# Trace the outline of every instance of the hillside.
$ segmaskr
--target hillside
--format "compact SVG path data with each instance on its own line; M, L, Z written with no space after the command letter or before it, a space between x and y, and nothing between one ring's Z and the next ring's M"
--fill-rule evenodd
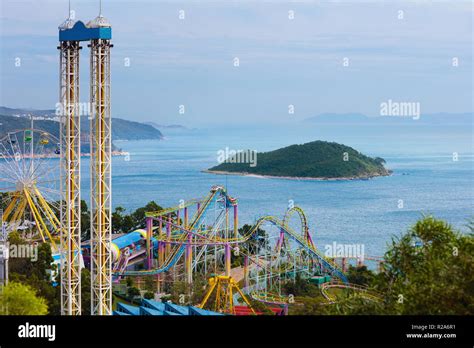
M142 123L131 121L126 120L118 118L112 118L112 140L133 140L156 139L163 139L163 134L159 130L149 125ZM81 121L81 127L84 132L89 133L90 121L86 118Z
M112 121L113 125L112 130L112 140L130 140L153 139L162 139L163 135L159 129L160 128L147 124L113 117ZM13 124L13 129L21 129L29 126L30 114L35 120L35 125L41 124L46 131L51 125L41 122L58 121L58 117L54 109L46 110L19 108L11 108L3 106L0 106L0 115L7 116L13 116L16 118L8 120L6 118L3 123L8 124ZM81 121L81 128L85 134L89 134L89 121L87 117L83 117ZM0 125L0 134L5 131ZM14 126L16 122L18 126ZM5 130L8 131L12 128ZM49 132L54 134L54 132Z
M128 140L151 139L162 139L163 137L162 133L153 127L148 125L116 118L112 118L112 140ZM18 117L14 116L0 115L0 138L3 138L8 132L20 129L29 128L31 123L28 117ZM57 121L49 120L34 120L34 128L43 130L59 138L59 124ZM87 117L83 117L81 120L82 145L82 152L85 153L89 152L89 147L87 142L89 133L89 121ZM114 151L118 150L117 146L113 145L112 147Z
M56 117L54 109L46 110L29 109L11 108L3 106L0 106L0 115L11 116L21 116L25 117L29 115L33 115L36 117L52 118Z
M250 174L268 176L295 178L336 179L359 179L389 175L390 173L384 166L385 161L381 158L372 158L364 155L352 148L338 143L321 141L315 141L301 145L293 145L273 151L262 153L257 153L257 157L256 165L252 167L249 163L231 163L237 160L237 156L232 156L222 163L214 167L210 168L207 172L222 174L231 173L247 175ZM344 160L345 153L347 153L347 161Z

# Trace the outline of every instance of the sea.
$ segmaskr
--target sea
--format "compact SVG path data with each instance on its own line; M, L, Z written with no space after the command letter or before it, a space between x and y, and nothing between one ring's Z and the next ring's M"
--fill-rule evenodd
M336 125L277 125L247 126L237 125L166 131L164 140L115 141L116 145L126 152L127 156L113 156L112 202L114 207L123 206L129 213L153 200L162 207L177 206L181 200L204 197L213 185L224 185L230 194L239 200L239 224L253 224L260 216L271 215L281 218L290 204L300 206L307 215L310 231L317 247L323 250L334 243L363 245L367 256L382 256L392 241L407 231L424 215L431 214L450 223L455 229L467 234L469 220L474 218L474 155L471 129L467 127L438 127L423 129L404 127L356 127ZM217 164L219 151L249 149L263 152L294 144L300 144L316 140L334 141L350 146L367 155L383 157L386 161L386 167L393 171L393 175L365 180L328 181L294 180L245 176L208 174L202 171ZM88 158L82 158L83 173L82 190L84 199L88 200L89 183Z

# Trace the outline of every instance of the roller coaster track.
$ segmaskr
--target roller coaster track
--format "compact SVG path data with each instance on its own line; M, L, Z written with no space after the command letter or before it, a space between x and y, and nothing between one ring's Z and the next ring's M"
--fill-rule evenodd
M287 210L284 216L283 220L283 224L288 225L293 213L297 213L300 219L301 225L301 235L304 236L306 243L310 246L314 248L315 248L310 234L309 231L308 225L307 218L304 212L301 208L297 206L293 206L293 207Z
M333 288L348 289L353 290L359 292L361 296L372 301L379 301L382 299L382 295L364 286L359 285L351 283L332 282L330 283L325 283L321 285L321 293L329 303L336 303L336 297L328 293L328 290Z
M335 276L340 279L345 283L348 283L347 279L343 273L335 263L329 259L325 257L311 244L307 242L304 237L299 235L284 222L272 216L265 216L260 218L254 226L243 239L245 241L251 238L252 236L263 223L268 222L280 228L284 232L286 236L293 240L297 243L305 250L311 255L321 262L324 267L331 275Z
M202 202L202 200L200 199L192 199L182 203L182 204L176 207L172 207L168 208L158 211L150 212L146 212L145 215L147 217L153 217L157 218L158 217L167 215L176 211Z
M264 294L257 292L252 292L250 296L254 299L258 301L273 305L286 305L290 302L289 301L288 297L284 297L276 294L268 293L269 294L265 293Z
M225 220L226 215L224 211L221 211L216 221L216 223L213 227L211 231L210 230L209 238L212 238L217 235L217 233L220 227ZM204 247L200 249L200 250L193 260L192 266L193 270L195 270L197 265L201 258L203 254L207 251L208 245L204 245Z
M184 244L187 239L188 235L195 227L199 225L205 213L209 207L212 201L216 198L218 193L223 195L228 199L227 193L223 187L217 186L218 187L213 187L211 191L205 199L201 201L201 206L193 218L188 230L183 233L177 242L179 245L174 248L161 267L156 269L147 270L133 271L115 272L115 275L130 276L138 276L153 275L169 271L178 261L185 252L185 244Z
M231 198L227 196L226 190L222 187L216 185L211 191L206 198L201 201L201 206L192 219L190 226L186 229L182 229L183 232L177 240L173 241L173 244L177 244L160 267L155 269L134 271L115 272L116 275L130 276L147 275L153 275L166 272L177 263L184 253L186 248L186 244L189 234L193 234L195 237L203 240L203 245L210 244L216 244L225 242L234 244L247 242L255 235L261 225L268 222L277 227L283 232L286 237L294 241L311 256L319 261L322 266L333 276L337 277L345 283L348 283L347 279L343 273L335 263L320 253L314 245L308 232L307 221L303 211L299 208L295 207L287 211L283 220L281 220L273 216L265 216L260 218L248 233L238 238L228 239L221 239L211 236L207 236L194 231L201 221L210 205L218 195L222 196L226 199L226 203L231 202ZM300 235L289 226L288 222L293 212L299 213L302 224L302 235ZM161 216L164 214L156 214Z

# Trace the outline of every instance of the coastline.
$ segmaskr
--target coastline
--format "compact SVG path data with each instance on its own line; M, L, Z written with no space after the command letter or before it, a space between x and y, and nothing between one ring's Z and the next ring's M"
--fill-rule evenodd
M37 155L25 155L21 157L28 159L32 158L35 159L44 158L48 159L61 158L60 154L56 154L52 153L51 154ZM113 156L124 156L129 155L129 153L125 151L112 151L111 154ZM92 155L89 153L81 153L81 158L84 157L89 157ZM6 156L3 158L10 159L14 159L14 157L12 156Z
M380 177L391 176L393 173L393 171L387 170L387 175L377 174L367 176L345 177L338 177L334 178L330 177L302 177L282 176L255 174L243 172L230 172L226 171L206 170L202 170L201 172L210 174L223 175L234 175L252 177L258 178L279 179L291 180L304 181L343 181L364 180L368 180L373 178Z

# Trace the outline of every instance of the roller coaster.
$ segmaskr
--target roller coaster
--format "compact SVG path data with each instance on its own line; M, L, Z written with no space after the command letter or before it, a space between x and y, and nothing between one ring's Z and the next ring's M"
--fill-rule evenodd
M159 211L146 213L146 227L112 240L113 260L113 273L116 280L125 277L155 276L158 291L162 291L173 282L182 281L191 284L198 278L207 279L217 275L231 277L241 284L243 292L260 301L277 304L287 302L282 293L282 284L298 276L309 278L315 275L328 275L344 284L348 283L346 276L334 261L326 257L316 248L309 230L307 219L302 209L296 206L290 207L281 219L274 216L264 216L258 219L252 228L238 230L238 200L230 196L223 186L213 186L205 198L182 201L178 206Z

